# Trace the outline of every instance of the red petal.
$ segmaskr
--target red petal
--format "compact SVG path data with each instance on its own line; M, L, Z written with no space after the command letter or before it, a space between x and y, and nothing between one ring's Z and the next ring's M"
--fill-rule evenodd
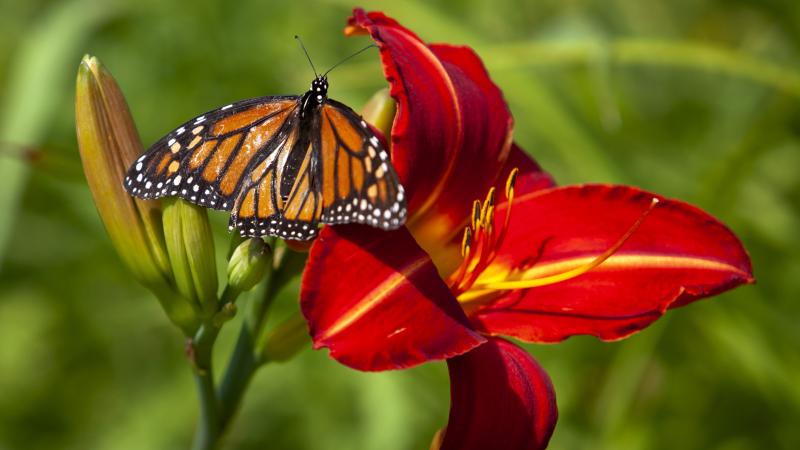
M360 370L374 371L409 367L431 360L444 359L466 352L486 340L472 330L464 313L437 272L429 257L416 243L405 228L389 232L366 226L349 225L324 228L311 249L304 273L301 291L301 308L308 322L315 348L328 347L332 357L344 364Z
M441 448L445 450L482 450L489 449L522 450L544 449L547 445L556 423L558 413L552 384L546 372L527 352L512 343L499 339L490 339L487 343L461 356L448 360L451 383L451 407L449 421Z
M621 339L649 325L669 309L754 281L749 257L736 236L722 224L701 210L680 201L661 199L636 232L611 258L587 273L566 281L513 293L497 300L477 312L473 318L477 328L489 333L511 335L530 342L556 342L577 334L592 334L604 340ZM614 245L648 207L655 195L629 186L567 186L525 196L514 202L508 235L495 263L507 267L527 265L525 279L558 273L587 263Z
M368 14L357 8L348 22L348 35L365 28L379 47L385 75L390 85L390 94L399 103L391 135L393 164L409 196L409 209L412 213L420 208L434 191L454 160L460 133L455 88L443 65L431 50L413 33L382 13L372 12Z
M495 180L507 156L510 145L512 120L501 92L491 80L477 55L470 48L445 45L426 45L413 33L382 13L356 9L348 24L348 35L366 30L379 46L385 75L391 86L391 94L399 104L392 131L392 161L409 195L409 211L418 216L411 221L420 221L419 215L435 206L431 213L450 220L446 223L439 223L428 228L433 234L415 232L415 237L424 245L450 237L454 224L459 223L469 214L472 200L482 197Z

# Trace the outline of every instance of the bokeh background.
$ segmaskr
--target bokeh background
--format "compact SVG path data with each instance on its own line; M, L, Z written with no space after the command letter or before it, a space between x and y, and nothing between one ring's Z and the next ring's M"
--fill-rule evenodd
M724 221L741 236L752 256L759 283L676 311L632 339L612 344L577 337L558 345L528 347L549 371L556 387L561 416L551 449L800 449L800 52L800 10L795 0L566 0L421 1L369 2L369 8L385 10L427 40L468 44L480 53L516 117L515 139L561 182L623 182L695 203ZM0 449L183 449L190 444L197 408L192 377L183 356L183 339L168 323L154 299L122 268L100 223L81 172L74 134L73 91L77 67L84 52L98 56L117 78L127 97L146 145L192 115L235 100L262 95L303 92L312 74L291 36L301 34L318 67L326 67L366 44L366 38L345 39L341 30L353 4L346 1L287 2L200 0L182 1L0 0ZM447 416L449 396L446 368L442 362L403 372L368 374L354 372L307 348L291 362L266 366L257 375L224 447L231 449L424 449ZM331 96L357 108L385 84L376 53L361 56L331 74ZM225 216L213 214L220 252L226 247ZM286 313L296 308L296 293L289 289L275 307ZM227 326L218 349L224 354L237 327Z

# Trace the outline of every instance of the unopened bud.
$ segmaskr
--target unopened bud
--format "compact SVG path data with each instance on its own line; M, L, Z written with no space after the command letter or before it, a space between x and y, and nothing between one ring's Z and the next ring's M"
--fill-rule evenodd
M128 168L144 150L125 100L119 87L111 75L96 58L85 55L80 65L76 82L76 129L80 154L85 176L99 214L112 243L123 261L136 278L156 295L169 318L187 334L192 334L198 325L196 310L192 303L174 290L172 272L162 232L161 221L162 214L160 202L138 200L128 195L123 186L123 179Z
M309 336L308 327L305 320L302 315L298 313L290 317L270 331L265 340L261 355L262 361L282 362L290 359L300 351L308 346L310 340Z
M230 302L223 305L219 312L217 312L213 318L213 323L215 327L220 327L226 322L232 319L236 315L237 311L237 307L234 303Z
M383 88L375 93L365 105L362 111L362 117L376 128L383 133L388 142L390 135L396 111L396 104L393 98L389 94L389 88Z
M165 200L163 218L164 236L177 288L184 296L195 301L204 312L207 318L217 312L217 292L218 284L213 237L205 209L179 199Z
M270 263L270 247L260 238L250 238L240 243L236 248L230 258L227 271L228 277L228 285L232 288L240 292L244 292L251 289L262 280L267 269Z

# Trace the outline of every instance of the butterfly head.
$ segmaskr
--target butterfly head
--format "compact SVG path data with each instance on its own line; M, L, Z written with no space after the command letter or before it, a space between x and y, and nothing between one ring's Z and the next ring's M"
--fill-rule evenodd
M326 75L322 75L317 77L312 81L309 92L313 95L315 100L320 103L327 97L328 83Z

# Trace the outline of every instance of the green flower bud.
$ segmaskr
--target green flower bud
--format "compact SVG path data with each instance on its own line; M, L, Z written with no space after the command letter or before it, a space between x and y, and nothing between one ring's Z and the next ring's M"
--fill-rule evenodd
M79 68L76 84L76 129L81 160L88 185L101 219L115 248L124 263L139 281L155 293L170 319L187 333L192 333L197 325L196 314L192 304L174 291L172 273L161 228L161 206L159 201L142 201L129 196L123 188L123 178L128 167L143 152L143 148L123 94L111 75L96 58L85 55Z
M203 312L205 317L210 318L217 312L217 296L218 284L213 237L206 210L200 207L179 199L169 199L164 201L163 226L167 250L178 291L184 296L196 302Z
M393 98L389 94L389 88L383 88L375 93L365 105L362 111L363 118L383 133L387 140L390 141L390 134L396 112L396 104Z
M270 331L265 339L261 354L261 361L283 362L289 360L309 344L310 340L308 329L305 319L301 314L298 313L293 315Z
M237 313L238 309L235 303L229 302L223 305L218 313L214 316L212 321L214 326L218 328L222 327L224 323L232 319Z
M269 246L260 238L251 238L243 241L236 248L230 258L227 270L228 279L228 283L231 288L241 292L247 291L251 289L262 280L268 267L271 262Z

